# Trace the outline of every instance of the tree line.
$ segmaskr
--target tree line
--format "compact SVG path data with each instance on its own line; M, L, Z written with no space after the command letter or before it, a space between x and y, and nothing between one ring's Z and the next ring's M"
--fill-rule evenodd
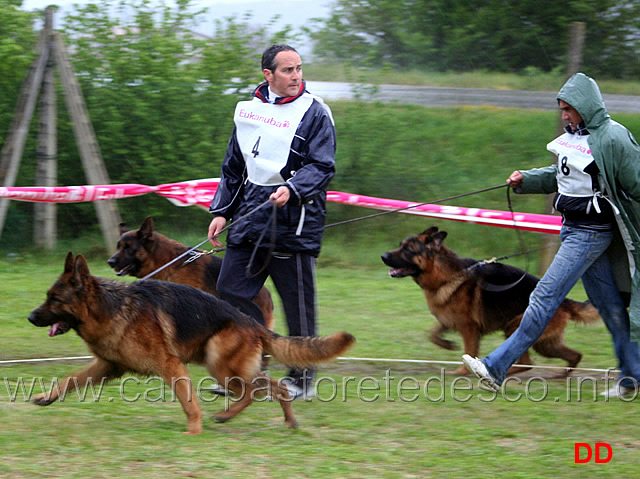
M219 20L211 36L196 33L205 11L196 9L192 0L178 0L171 5L145 0L102 0L96 3L78 5L60 21L56 20L56 30L62 33L75 70L110 178L113 183L139 183L153 185L184 180L217 176L233 125L232 115L235 104L260 81L260 53L271 42L294 42L296 38L288 26L277 32L270 31L269 25L255 26L248 17ZM21 0L0 0L0 104L0 129L3 141L10 124L23 81L29 66L36 56L35 47L39 33L33 29L41 17L38 13L18 10ZM60 86L57 116L59 185L86 184L68 114L65 110ZM66 214L59 228L62 235L79 235L85 225L95 229L95 214L90 204L65 205ZM174 216L178 220L193 213L175 209L165 202L153 201L153 196L127 203L123 216L138 219L150 214ZM34 119L17 179L18 185L33 185L35 174L37 114ZM31 225L31 205L14 201L9 210L7 221L17 232Z
M437 71L468 71L481 69L502 72L520 72L533 69L544 71L563 70L566 63L566 49L569 26L572 22L586 22L586 38L584 50L584 62L595 76L621 79L637 77L640 72L640 2L624 0L479 0L336 0L328 19L318 19L308 32L315 43L315 53L326 60L335 61L346 59L363 66L429 69Z

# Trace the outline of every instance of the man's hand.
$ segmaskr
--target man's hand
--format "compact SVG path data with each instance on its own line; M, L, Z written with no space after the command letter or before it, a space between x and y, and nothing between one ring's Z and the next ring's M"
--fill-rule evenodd
M514 171L506 181L509 186L514 189L522 186L523 178L523 174L519 171Z
M217 236L222 230L226 224L226 219L221 216L215 216L212 220L209 226L208 233L208 238L210 238L210 242L214 247L218 248L224 245L218 240Z
M279 187L275 192L271 194L270 199L276 202L277 207L281 207L285 205L288 201L290 197L290 189L285 185Z

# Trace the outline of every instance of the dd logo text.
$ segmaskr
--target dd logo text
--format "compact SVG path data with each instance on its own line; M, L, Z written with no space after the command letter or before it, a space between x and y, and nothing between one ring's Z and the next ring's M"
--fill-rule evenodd
M588 463L594 455L593 450L595 450L595 463L608 463L612 458L613 453L611 446L607 443L596 442L593 448L587 443L575 443L575 463ZM601 450L605 448L607 452L606 457L601 457ZM581 450L586 450L586 453L583 453L586 457L581 458Z

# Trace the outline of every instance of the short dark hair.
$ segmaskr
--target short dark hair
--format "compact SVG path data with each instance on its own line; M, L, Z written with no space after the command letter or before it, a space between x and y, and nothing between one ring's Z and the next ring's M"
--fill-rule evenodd
M280 44L273 44L264 51L262 57L262 68L263 70L267 69L271 71L275 70L277 65L276 64L275 58L277 54L283 51L292 51L298 53L294 48L288 45Z

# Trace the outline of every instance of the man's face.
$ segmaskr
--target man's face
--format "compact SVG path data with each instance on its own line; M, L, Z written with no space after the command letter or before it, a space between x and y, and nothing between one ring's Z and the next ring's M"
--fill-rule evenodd
M562 121L566 122L573 131L577 129L579 125L583 120L581 116L572 106L565 102L559 99L558 103L561 110L561 115Z
M302 79L302 63L299 55L293 51L281 51L275 56L276 67L274 71L267 69L263 69L264 77L268 82L272 91L279 97L287 97L294 96L299 92Z

